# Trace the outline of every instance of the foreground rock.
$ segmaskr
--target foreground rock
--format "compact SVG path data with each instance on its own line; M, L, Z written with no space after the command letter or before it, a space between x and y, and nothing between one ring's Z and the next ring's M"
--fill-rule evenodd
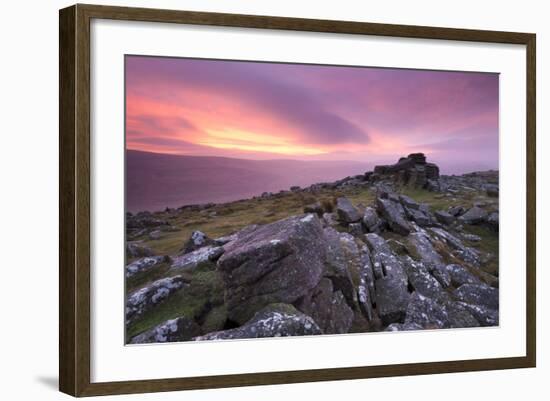
M386 325L403 321L409 300L409 294L407 286L408 280L402 263L391 250L383 238L373 233L365 234L366 241L370 248L373 264L373 269L376 280L375 283L375 295L378 314L384 324Z
M171 267L173 268L185 270L194 270L201 267L215 267L215 261L224 253L224 248L219 246L205 246L194 251L174 258L173 259Z
M187 285L187 283L182 276L174 276L160 279L147 286L140 289L132 293L128 298L126 304L126 324L130 324L143 314L162 302L176 291Z
M243 235L224 246L225 252L217 262L226 286L226 300L229 320L242 324L249 320L256 311L269 304L278 302L291 303L310 292L319 282L325 270L325 244L321 223L315 214L300 215L259 227L251 232Z
M499 306L499 290L484 284L464 284L454 291L454 294L457 299L466 303L482 306L495 310L497 310Z
M170 263L171 259L167 256L151 256L138 259L131 263L126 266L126 278L130 278L137 274L149 271L153 268L160 265L164 263Z
M387 221L389 226L391 230L397 233L406 236L413 230L410 224L407 220L404 209L401 204L392 200L388 198L384 199L381 197L377 197L377 207L378 211L381 215Z
M130 242L126 244L126 254L127 258L133 258L140 257L153 256L154 254L153 250L151 248L135 243Z
M415 292L411 295L411 299L406 312L405 325L413 324L418 325L425 329L461 328L468 327L479 327L479 322L466 309L461 306L454 303L441 303Z
M312 318L320 328L324 334L338 334L347 333L352 325L353 317L353 310L349 307L343 294L341 291L334 291L331 279L323 278L314 290L296 304L297 308Z
M295 336L308 335L317 335L323 332L312 318L300 312L291 305L278 303L267 306L258 312L248 321L238 328L215 332L193 338L196 340L216 340L233 339L254 338Z
M206 235L206 234L200 231L194 231L186 242L182 248L182 253L184 254L189 253L208 245L213 245L217 243Z
M156 343L185 341L190 340L194 337L200 335L200 327L193 320L186 317L180 317L178 318L169 320L158 325L151 329L132 338L129 343L133 344Z
M345 223L353 223L361 221L361 216L358 210L354 207L350 201L346 198L341 197L337 199L336 209L337 215L339 220Z

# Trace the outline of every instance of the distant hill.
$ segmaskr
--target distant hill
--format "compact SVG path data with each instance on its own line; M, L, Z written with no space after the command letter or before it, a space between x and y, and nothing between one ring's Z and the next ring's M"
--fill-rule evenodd
M171 207L212 202L217 203L232 201L259 195L263 192L274 192L296 186L307 186L317 182L334 181L346 176L361 174L373 168L371 164L352 161L310 161L288 160L250 160L222 157L173 155L126 150L126 206L128 211L133 212L145 210L153 211Z

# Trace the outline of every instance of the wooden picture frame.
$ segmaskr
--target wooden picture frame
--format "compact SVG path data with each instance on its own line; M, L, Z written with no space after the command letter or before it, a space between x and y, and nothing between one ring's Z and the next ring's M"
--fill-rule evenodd
M535 34L338 21L133 8L87 5L79 4L60 10L59 22L60 32L59 110L60 136L60 181L59 222L60 226L59 359L59 387L62 392L75 396L87 396L259 385L353 379L503 369L536 367L536 287L535 264L536 230L535 222L536 210L535 122L536 118L535 70L536 66L535 56L536 40ZM90 115L90 21L94 18L116 20L158 22L233 27L350 34L513 44L526 45L527 153L527 201L526 318L526 356L518 357L339 368L227 375L94 383L90 381L91 345L90 321Z

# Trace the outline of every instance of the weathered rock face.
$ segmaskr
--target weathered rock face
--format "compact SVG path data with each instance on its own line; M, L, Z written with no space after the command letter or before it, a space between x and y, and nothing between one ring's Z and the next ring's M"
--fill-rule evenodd
M178 318L169 320L158 325L134 337L130 341L131 344L157 343L170 342L187 341L201 334L200 326L192 320L186 317L180 317Z
M469 304L483 306L490 309L497 310L499 306L499 290L484 284L464 284L454 291L455 297L459 300Z
M220 246L209 246L205 246L189 253L174 257L171 266L173 268L185 270L193 270L201 267L205 267L209 266L213 268L215 267L215 261L224 253L224 248Z
M456 264L451 264L446 266L446 270L449 272L451 279L451 283L456 289L464 284L482 284L482 281L478 277L473 274L466 268L460 265Z
M126 244L126 254L127 258L132 258L141 257L151 256L155 255L151 248L135 243L130 242Z
M436 278L443 287L448 287L450 284L450 276L446 269L442 259L438 252L434 248L427 234L422 232L411 233L407 238L409 247L411 249L411 253L415 255L426 267L428 271Z
M455 217L449 213L445 211L441 210L434 212L435 218L436 216L437 221L443 224L448 225L452 224L455 220Z
M291 305L278 303L269 305L258 312L248 321L238 328L215 332L193 338L196 340L216 340L233 339L252 338L275 337L297 336L302 335L316 335L322 333L321 329L311 317L300 312Z
M377 207L378 211L384 218L388 223L391 230L399 234L404 235L408 235L412 230L410 223L406 220L405 211L401 204L390 199L384 199L380 197L377 200Z
M374 275L376 279L375 284L375 295L378 314L384 324L388 324L402 322L404 318L409 299L408 284L408 279L402 263L399 259L391 250L384 239L373 233L365 234L366 241L370 248L373 264Z
M243 235L224 246L225 252L218 261L218 267L223 277L226 287L226 300L229 319L241 324L249 320L256 311L269 304L278 302L292 303L312 290L319 282L325 270L325 243L321 223L314 214L293 217L262 226L251 232Z
M145 272L150 270L155 267L160 265L163 263L170 263L171 259L167 256L149 256L134 261L126 266L126 278L129 278L137 274Z
M411 296L410 302L406 313L405 324L415 324L420 326L425 329L437 329L463 327L478 327L479 323L467 310L460 306L452 303L441 303L415 292Z
M374 176L390 177L397 183L401 185L405 185L416 188L423 188L427 187L429 180L433 181L439 179L439 170L438 166L432 163L427 163L425 155L422 153L414 153L399 159L398 163L391 165L382 165L374 167Z
M461 215L458 219L460 221L467 224L479 224L485 221L488 215L486 211L479 207L475 206L470 208L467 212Z
M403 258L403 262L408 278L410 284L417 293L419 294L442 302L450 300L450 297L438 280L432 275L430 273L427 267L421 262L415 261L409 257Z
M363 215L362 222L365 228L369 232L373 232L375 233L379 231L381 224L380 219L375 209L371 207L366 207Z
M187 283L182 276L174 276L160 279L147 286L140 289L134 292L128 296L126 304L126 324L129 324L144 313L165 300L167 298L175 292L187 285Z
M347 333L351 326L353 319L353 312L346 302L345 298L341 291L334 291L333 285L331 280L327 278L323 278L318 285L312 292L296 303L296 308L309 316L315 321L324 334L338 334Z
M182 254L189 253L208 245L213 245L217 243L206 235L206 234L200 231L194 231L186 242L182 248Z
M337 215L339 220L345 223L353 223L361 221L361 216L359 212L352 204L347 198L341 197L337 199L336 209Z
M433 233L433 237L438 241L440 241L449 246L453 250L453 254L457 257L465 262L474 266L479 266L480 262L480 257L479 252L472 248L466 246L456 237L445 230L440 228L430 228L429 230Z

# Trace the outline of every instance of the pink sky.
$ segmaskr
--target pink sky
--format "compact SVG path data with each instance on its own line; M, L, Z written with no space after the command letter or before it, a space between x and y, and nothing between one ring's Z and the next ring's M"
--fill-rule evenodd
M349 160L392 164L401 156L414 152L425 152L429 160L438 163L444 173L457 173L498 167L498 74L493 74L270 63L131 56L126 56L126 148L161 153L191 155L225 156L254 159Z

